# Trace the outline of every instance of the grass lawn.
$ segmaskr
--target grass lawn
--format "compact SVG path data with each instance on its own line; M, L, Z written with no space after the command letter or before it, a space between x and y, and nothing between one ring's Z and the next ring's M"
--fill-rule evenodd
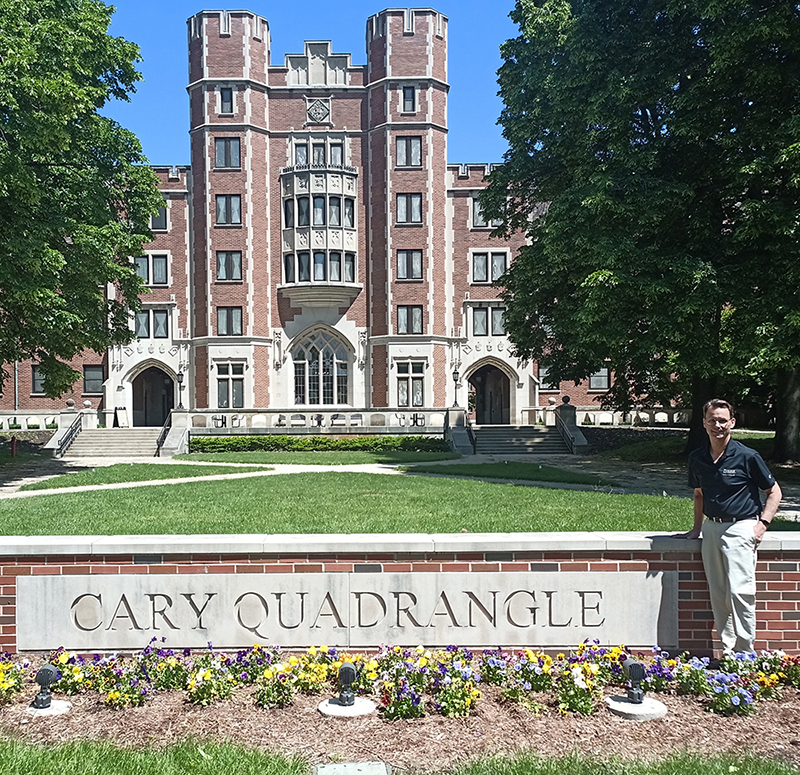
M218 474L233 473L261 470L270 470L263 467L200 466L136 463L132 464L126 463L100 467L89 470L77 471L26 485L19 489L24 490L37 490L127 482L135 482L165 479L188 478Z
M399 464L458 459L461 455L450 452L418 452L397 450L386 452L352 451L269 452L260 451L213 453L196 453L176 455L176 459L201 461L252 464L344 465L367 464Z
M686 438L670 434L661 439L640 442L597 454L596 459L603 460L646 464L651 463L662 463L685 464L683 453ZM767 460L772 450L774 434L734 430L732 434L733 438L756 450ZM771 469L779 483L796 485L800 484L800 469L772 464Z
M0 447L0 472L5 472L35 460L42 459L42 454L33 452L18 451L16 456L11 457L11 451L9 446Z
M470 477L493 478L508 480L520 480L608 486L616 483L597 475L589 474L561 469L536 463L530 463L505 461L496 463L424 466L410 466L406 469L410 473L430 473L458 477Z
M280 475L230 481L202 482L67 494L0 501L0 535L15 535L303 533L484 532L630 530L676 531L690 529L692 504L686 499L639 495L616 495L548 489L475 480L333 472ZM779 529L800 528L800 523L787 523Z
M260 752L231 744L206 741L188 741L167 748L137 750L118 748L107 743L89 742L71 743L54 746L43 746L13 741L0 742L0 771L9 775L96 775L102 772L117 775L184 775L191 772L200 775L230 775L235 772L250 775L309 775L312 766L301 759ZM796 768L776 760L755 757L676 755L654 762L612 760L574 756L547 758L522 753L514 758L497 757L482 759L450 770L449 775L634 775L712 775L791 775L797 772Z

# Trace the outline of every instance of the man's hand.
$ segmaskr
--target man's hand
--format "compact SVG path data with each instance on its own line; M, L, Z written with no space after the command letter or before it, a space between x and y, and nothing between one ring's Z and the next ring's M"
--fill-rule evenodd
M767 531L767 527L760 521L756 521L754 528L755 546L758 547L762 540L764 535Z
M701 528L695 528L685 533L678 533L673 535L672 538L696 539L700 537L701 533Z

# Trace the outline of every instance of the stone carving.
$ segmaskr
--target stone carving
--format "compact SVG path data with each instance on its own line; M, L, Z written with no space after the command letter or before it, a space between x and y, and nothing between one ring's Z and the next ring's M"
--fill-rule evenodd
M298 232L297 235L297 243L299 247L308 247L309 241L308 232Z
M314 230L314 243L315 247L325 247L325 232L320 230Z
M347 231L349 232L345 232L345 243L348 248L355 248L355 233L351 231Z
M341 247L342 241L342 236L340 231L331 231L329 234L330 239L329 239L331 246Z
M330 116L330 104L329 100L316 99L309 104L307 110L308 120L313 123L322 123L327 121Z
M367 343L368 339L366 331L360 331L358 334L358 366L363 369L365 367L367 358Z
M329 180L330 184L330 189L333 191L341 191L341 177L337 175L333 175L335 176L330 176Z
M280 329L273 329L273 350L274 368L279 371L283 363L282 340L282 333Z
M298 191L308 191L309 182L307 177L308 176L305 175L296 177L296 186Z
M319 191L325 191L325 175L319 174L314 176L313 182L314 186L314 190Z

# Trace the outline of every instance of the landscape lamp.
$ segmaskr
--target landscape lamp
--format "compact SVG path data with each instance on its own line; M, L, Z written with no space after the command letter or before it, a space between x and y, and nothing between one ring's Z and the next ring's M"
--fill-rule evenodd
M177 374L177 378L179 390L179 400L178 409L183 409L182 400L182 394L184 375L182 371L183 370L179 370Z
M457 400L457 388L459 380L460 375L458 369L459 368L455 368L452 374L453 379L454 383L454 402L453 407L458 407Z
M41 687L31 706L36 709L43 709L51 707L51 700L50 687L60 676L58 669L54 666L50 664L45 664L40 668L35 677L35 681Z
M624 661L622 666L626 677L630 684L627 693L627 698L630 703L641 704L644 700L644 693L641 687L642 682L646 676L645 667L635 660L629 657Z
M340 695L338 700L338 704L345 707L354 705L355 701L355 697L351 689L352 684L356 678L356 674L355 669L351 663L343 663L339 669L338 675L338 679L340 687Z

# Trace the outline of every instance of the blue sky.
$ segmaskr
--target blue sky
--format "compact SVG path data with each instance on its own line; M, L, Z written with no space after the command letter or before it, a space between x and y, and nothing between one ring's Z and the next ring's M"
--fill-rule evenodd
M304 40L332 40L335 53L351 53L353 64L365 64L365 27L367 17L392 5L356 0L346 3L333 3L328 0L306 0L296 3L251 0L228 6L196 0L117 0L110 32L139 44L143 59L139 66L144 78L128 103L114 102L104 112L138 135L150 163L158 165L189 163L186 19L203 9L245 8L263 16L269 21L272 44L272 64L283 64L284 53L302 53ZM431 5L449 18L449 113L448 162L500 162L506 146L496 122L502 107L497 94L496 71L500 64L499 45L519 32L508 16L515 0L441 0Z

